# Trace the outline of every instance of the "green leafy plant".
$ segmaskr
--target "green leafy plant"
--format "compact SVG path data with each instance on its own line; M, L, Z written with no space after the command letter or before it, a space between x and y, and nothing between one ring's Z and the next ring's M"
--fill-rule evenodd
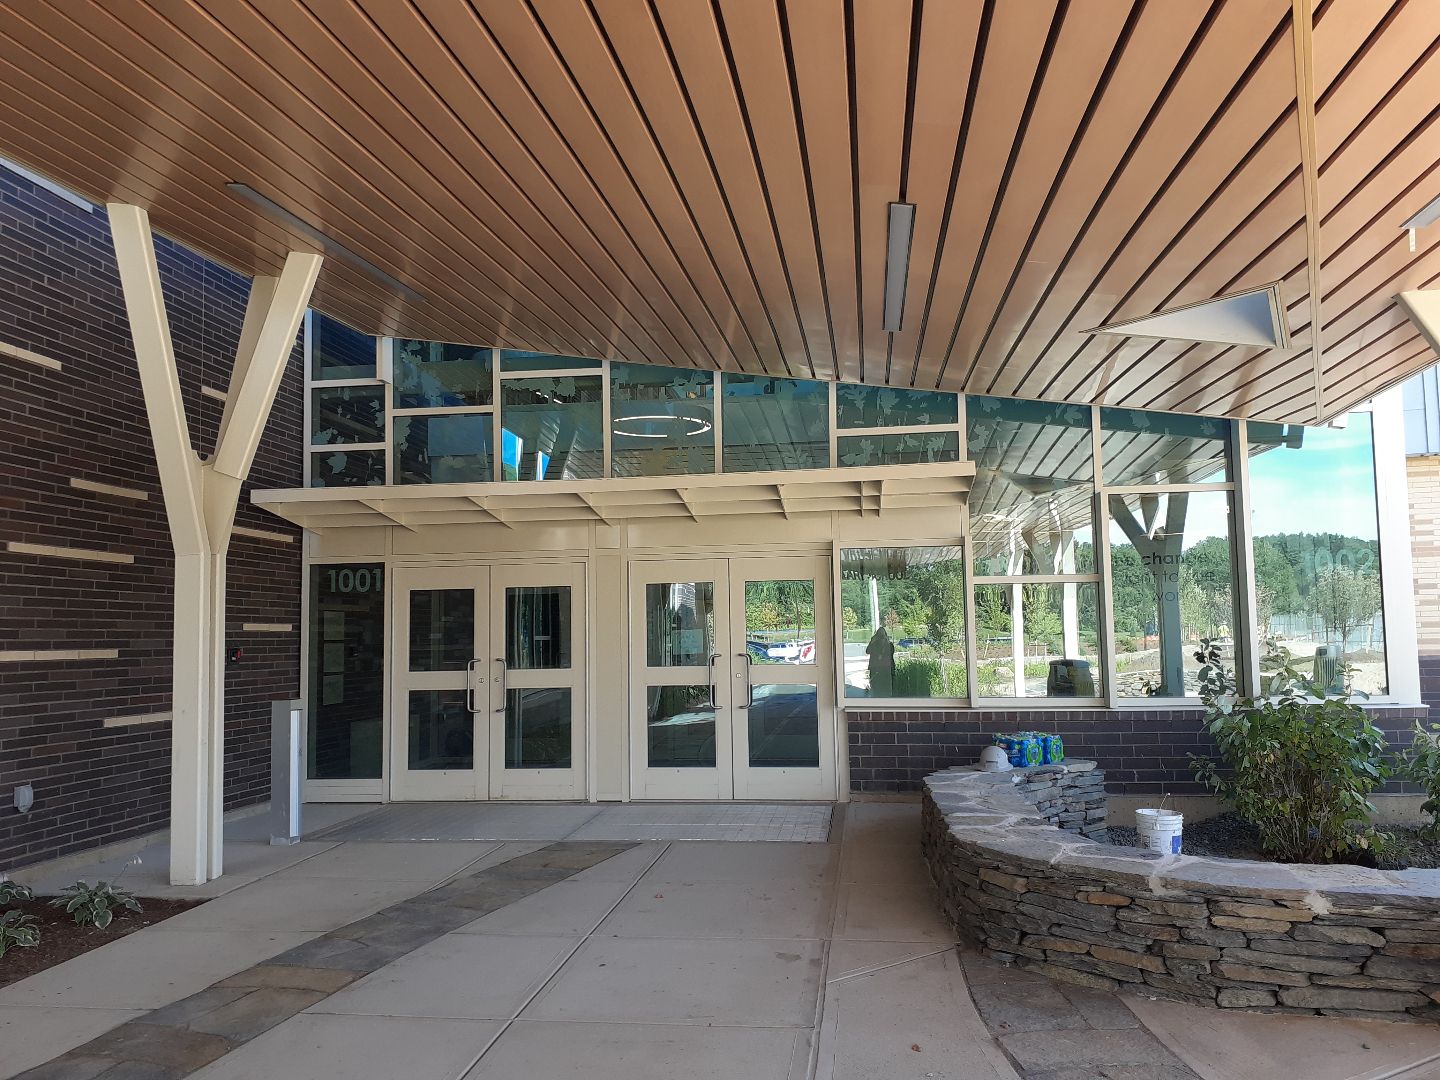
M1266 853L1282 861L1327 862L1351 850L1370 848L1378 837L1369 821L1375 812L1367 797L1390 775L1385 738L1347 691L1336 692L1310 681L1293 664L1289 654L1269 643L1259 696L1239 697L1232 673L1224 667L1219 644L1206 638L1198 651L1200 695L1206 706L1206 726L1219 748L1220 762L1191 755L1193 773L1257 828Z
M53 907L60 908L71 914L77 925L103 929L111 923L116 909L124 909L136 912L141 912L141 905L131 894L117 888L115 884L102 881L92 885L82 880L66 888L50 902Z
M1399 755L1399 772L1405 780L1421 787L1426 798L1420 809L1431 816L1432 821L1428 831L1433 835L1440 836L1440 724L1423 725L1418 719L1414 724L1412 744Z
M0 906L10 905L19 902L25 902L34 898L31 888L8 879L0 879Z
M11 947L32 947L38 944L40 937L38 928L32 925L35 921L33 916L14 910L0 913L0 957Z

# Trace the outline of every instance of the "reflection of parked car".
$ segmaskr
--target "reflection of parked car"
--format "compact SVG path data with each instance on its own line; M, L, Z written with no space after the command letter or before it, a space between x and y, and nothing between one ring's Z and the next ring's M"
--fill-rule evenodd
M752 658L761 660L768 659L770 655L770 647L766 642L755 640L746 640L746 649Z
M770 646L767 653L767 658L771 660L780 660L793 663L804 663L813 662L814 656L815 644L813 640L787 642Z

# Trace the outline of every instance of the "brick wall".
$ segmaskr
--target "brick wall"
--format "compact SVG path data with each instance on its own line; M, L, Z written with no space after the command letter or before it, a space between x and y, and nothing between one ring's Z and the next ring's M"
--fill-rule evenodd
M0 167L0 341L61 361L60 373L0 355L0 650L119 649L115 660L0 662L0 870L129 837L164 826L168 821L169 722L107 728L105 719L169 711L172 553L106 216L84 211ZM226 802L229 808L268 798L268 701L298 693L300 594L298 529L250 507L246 485L236 524L293 536L291 544L236 535L229 562L228 645L242 648L245 658L227 671ZM201 393L201 387L225 389L248 293L248 280L158 237L157 250L193 444L201 455L212 452L224 403ZM264 487L299 486L303 372L297 347L255 461L251 482ZM9 552L4 544L16 541L132 554L133 565L78 561ZM72 477L144 491L145 501L75 489ZM15 785L34 784L36 808L22 816L11 807ZM242 632L245 623L291 623L291 633Z
M1189 766L1188 754L1213 754L1213 747L1202 727L1199 709L1147 710L1079 710L847 711L851 790L876 792L917 791L926 775L953 765L973 763L995 733L1034 729L1062 735L1067 756L1095 760L1106 773L1107 789L1113 794L1206 794L1205 789L1194 781ZM1371 712L1391 743L1408 743L1408 732L1417 716L1425 716L1425 708L1384 707Z
M1413 573L1415 584L1417 631L1422 701L1433 708L1440 707L1440 456L1415 456L1406 458L1411 534Z

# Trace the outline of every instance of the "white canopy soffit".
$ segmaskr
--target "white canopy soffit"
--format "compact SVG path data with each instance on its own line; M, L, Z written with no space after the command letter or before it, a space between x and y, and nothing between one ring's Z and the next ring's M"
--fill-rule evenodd
M158 230L246 272L275 276L291 249L326 253L314 306L367 332L657 363L1304 422L1328 417L1434 361L1434 351L1393 299L1440 278L1440 225L1421 224L1412 249L1404 225L1438 198L1439 23L1432 0L964 1L909 5L900 0L604 0L340 0L319 4L290 0L0 0L0 152L92 199L145 206ZM1277 339L1187 340L1173 322L1159 338L1090 331L1274 286L1281 317ZM890 244L890 203L914 206L913 229ZM903 305L886 331L886 270Z
M498 524L513 528L522 525L588 522L607 524L664 519L699 522L716 516L761 515L789 518L803 514L839 512L859 516L876 516L893 509L963 508L975 469L972 462L729 474L463 484L401 485L369 488L260 490L251 493L254 504L308 529L398 526L413 531L432 526L459 524Z

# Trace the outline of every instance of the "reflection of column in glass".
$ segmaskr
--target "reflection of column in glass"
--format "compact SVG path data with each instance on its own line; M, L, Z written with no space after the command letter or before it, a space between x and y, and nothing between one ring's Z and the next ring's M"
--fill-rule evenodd
M1154 579L1159 641L1159 683L1155 696L1185 696L1183 626L1180 599L1184 536L1189 493L1172 492L1165 495L1147 494L1138 497L1143 524L1137 520L1126 504L1124 496L1111 496L1111 516L1121 528ZM1163 524L1159 521L1160 501L1163 497L1165 501L1165 516Z
M1009 586L1011 603L1011 640L1013 672L1014 697L1025 697L1025 646L1023 584L1013 584Z
M879 603L878 588L878 577L872 575L869 579L869 592L871 617L870 626L872 633L879 630L882 625Z
M1065 658L1077 660L1080 656L1078 617L1078 583L1069 582L1062 585L1062 609L1061 614L1063 649ZM1074 532L1066 532L1061 534L1061 550L1060 569L1062 573L1071 574L1075 572Z

